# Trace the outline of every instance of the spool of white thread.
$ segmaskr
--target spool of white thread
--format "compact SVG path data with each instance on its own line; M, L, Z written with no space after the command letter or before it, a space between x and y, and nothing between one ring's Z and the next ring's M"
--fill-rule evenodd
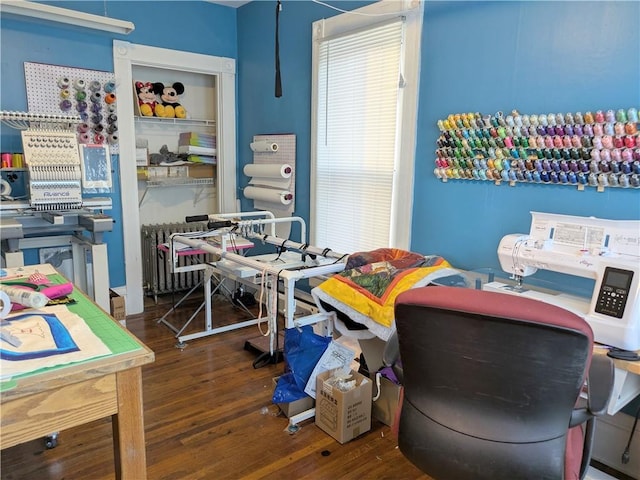
M8 294L3 291L0 291L0 301L2 305L0 311L0 319L5 319L10 312L12 307L12 304Z

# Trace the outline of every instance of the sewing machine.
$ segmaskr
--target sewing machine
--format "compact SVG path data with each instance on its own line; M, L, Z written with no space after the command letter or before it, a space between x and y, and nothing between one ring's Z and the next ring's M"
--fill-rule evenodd
M594 218L532 212L532 221L529 235L511 234L504 237L497 248L501 269L513 275L515 286L497 282L490 282L484 285L483 289L530 297L565 308L583 317L592 328L596 342L627 350L640 350L640 221L618 221ZM557 292L544 292L523 286L522 279L535 273L538 269L547 270L593 279L595 283L591 299Z

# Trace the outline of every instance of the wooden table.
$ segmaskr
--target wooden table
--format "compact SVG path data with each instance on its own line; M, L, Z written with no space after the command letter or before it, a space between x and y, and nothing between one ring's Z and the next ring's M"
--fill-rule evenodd
M116 479L146 480L146 457L144 429L141 373L141 367L154 361L154 353L111 317L100 310L102 315L99 321L109 322L110 335L119 335L135 347L127 351L14 379L16 385L0 392L0 422L1 426L0 445L3 449L76 426L109 416L112 417ZM76 289L72 295L80 301L91 301Z
M614 367L614 382L612 394L607 409L607 414L612 415L617 413L636 397L640 394L640 361L628 361L617 359L613 359ZM606 355L607 349L595 344L594 349L594 354ZM636 353L640 354L640 350Z

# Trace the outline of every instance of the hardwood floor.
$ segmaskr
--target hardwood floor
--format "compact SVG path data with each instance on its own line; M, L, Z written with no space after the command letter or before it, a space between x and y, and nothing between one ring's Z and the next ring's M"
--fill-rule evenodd
M245 341L260 336L257 327L249 327L192 341L182 350L175 347L176 341L170 329L154 321L170 308L171 298L162 298L157 306L149 301L144 314L127 317L128 328L156 353L156 362L143 368L143 382L148 475L149 480L206 479L373 479L429 479L402 457L390 428L374 420L371 431L343 445L315 426L312 419L302 423L300 430L292 434L287 431L288 421L271 401L273 390L272 378L283 373L284 363L253 369L256 353L244 349ZM46 450L41 439L1 451L1 480L106 480L114 478L111 421L103 420L61 432L58 447ZM216 296L214 317L216 326L246 317L245 313ZM171 316L177 324L188 317L198 303L189 302ZM190 328L196 330L203 325L200 315Z

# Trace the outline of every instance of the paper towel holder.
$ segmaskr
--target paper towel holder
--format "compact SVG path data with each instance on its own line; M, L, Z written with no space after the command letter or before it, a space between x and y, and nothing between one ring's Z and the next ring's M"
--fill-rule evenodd
M274 153L278 151L280 146L275 142L271 142L267 140L259 140L250 143L250 147L253 152L269 152Z

